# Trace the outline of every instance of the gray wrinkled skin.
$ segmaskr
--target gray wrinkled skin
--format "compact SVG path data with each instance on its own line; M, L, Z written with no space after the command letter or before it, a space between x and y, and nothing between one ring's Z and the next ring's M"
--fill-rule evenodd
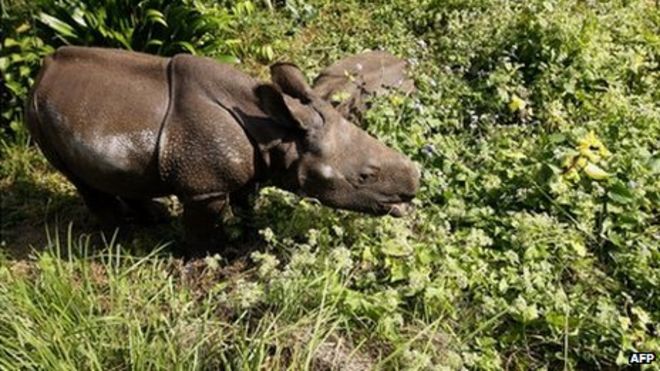
M327 206L379 215L404 216L419 186L419 170L408 158L384 145L350 122L309 86L295 65L280 63L271 67L273 84L261 83L230 66L205 58L186 55L164 58L138 53L98 48L62 47L46 59L32 91L26 114L28 128L48 160L74 184L90 210L105 223L117 223L128 208L137 213L148 213L152 198L174 194L183 202L186 237L192 248L207 251L218 248L222 241L220 214L227 204L242 205L258 183L272 184L286 190L317 199Z

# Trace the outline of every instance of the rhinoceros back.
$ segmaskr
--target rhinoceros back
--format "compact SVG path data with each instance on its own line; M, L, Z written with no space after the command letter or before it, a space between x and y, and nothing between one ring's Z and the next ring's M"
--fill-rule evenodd
M166 193L159 181L157 159L157 146L159 131L169 103L168 75L167 71L168 59L148 55L100 48L62 47L46 60L32 94L32 100L28 107L28 127L49 160L70 178L83 182L97 189L118 195L141 197L145 195Z

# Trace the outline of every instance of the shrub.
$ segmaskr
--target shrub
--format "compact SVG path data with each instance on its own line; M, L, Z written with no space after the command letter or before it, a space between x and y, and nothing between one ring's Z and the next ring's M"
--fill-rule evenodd
M220 364L241 368L306 367L327 339L347 339L356 354L372 356L371 368L443 369L595 369L621 366L631 351L658 351L660 252L658 243L660 192L660 118L659 99L660 15L654 3L645 0L601 2L562 0L507 1L451 0L316 2L287 2L292 9L278 7L282 2L267 2L265 7L243 1L231 7L238 43L218 44L218 54L230 51L255 71L264 72L267 59L287 59L298 63L311 76L330 62L344 55L381 47L410 60L418 91L409 97L392 94L374 99L361 124L372 134L424 165L416 213L403 219L375 218L330 209L268 187L257 200L255 224L261 231L265 248L245 258L246 267L225 275L225 260L219 256L196 263L202 272L192 284L205 287L200 292L173 284L180 276L163 273L162 257L149 257L151 267L118 274L121 281L143 273L144 283L127 282L90 294L104 299L116 289L114 313L132 312L123 304L131 285L167 309L184 312L184 321L217 320L225 335L214 348L204 340L188 354L172 342L179 329L148 302L147 327L129 323L130 334L155 341L157 349L172 349L157 360L178 358L193 366L198 354L204 368ZM48 283L38 286L40 276L52 282L71 282L69 271L60 269L56 278L46 273L25 279L9 289L0 288L0 304L29 324L33 317L43 318L48 331L58 330L39 310L37 295L44 294L54 310L63 311ZM20 174L24 182L41 176L43 166L25 169L34 152L6 151L11 154L1 174ZM130 351L120 342L111 342L117 353L101 345L98 352L112 365L132 362ZM66 318L96 304L69 289L63 292L77 304L64 310ZM48 348L71 351L77 343L69 338ZM54 263L47 252L34 258L43 269ZM10 344L18 344L13 326L4 326ZM0 275L14 279L2 265L13 266L14 262L0 260ZM81 350L93 349L92 340L82 342ZM203 306L189 298L203 297ZM20 76L18 63L11 72ZM78 260L63 265L80 266Z
M28 89L32 84L42 58L60 45L79 45L113 47L168 56L181 52L213 56L223 61L236 61L227 53L235 41L228 37L232 31L233 17L230 9L195 1L127 0L105 1L40 0L31 5L16 3L2 18L8 29L2 31L6 34L0 54L0 66L3 72L3 89L2 94L3 120L0 124L0 128L12 132L20 131L21 111ZM36 23L28 20L37 19Z

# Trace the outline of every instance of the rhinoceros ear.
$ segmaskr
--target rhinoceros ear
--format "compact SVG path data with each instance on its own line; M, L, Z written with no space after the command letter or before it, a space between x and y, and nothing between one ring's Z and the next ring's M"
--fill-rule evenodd
M259 101L259 104L263 111L282 126L293 127L307 131L312 129L321 127L323 124L323 119L317 111L309 104L302 103L300 99L294 98L280 92L275 86L268 84L258 86L254 91Z
M313 91L308 84L303 74L295 64L278 62L274 64L270 67L272 81L282 92L290 96L298 99L305 104L312 100Z

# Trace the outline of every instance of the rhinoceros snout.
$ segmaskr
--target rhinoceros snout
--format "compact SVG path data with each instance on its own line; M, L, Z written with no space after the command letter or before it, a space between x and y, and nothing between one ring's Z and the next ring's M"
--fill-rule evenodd
M394 179L394 183L397 190L389 199L388 201L383 203L384 209L384 213L396 217L401 217L409 214L415 209L411 203L411 202L416 196L420 186L421 170L420 166L418 164L406 159L403 173L398 179Z
M408 202L412 200L416 195L420 185L421 172L421 168L419 164L410 160L406 160L406 167L405 176L400 179L400 184L402 187L400 194L402 201Z
M417 192L419 188L420 184L421 174L421 166L419 163L415 162L411 162L411 171L410 169L411 175L412 184L411 189L413 190L411 193L413 197Z

